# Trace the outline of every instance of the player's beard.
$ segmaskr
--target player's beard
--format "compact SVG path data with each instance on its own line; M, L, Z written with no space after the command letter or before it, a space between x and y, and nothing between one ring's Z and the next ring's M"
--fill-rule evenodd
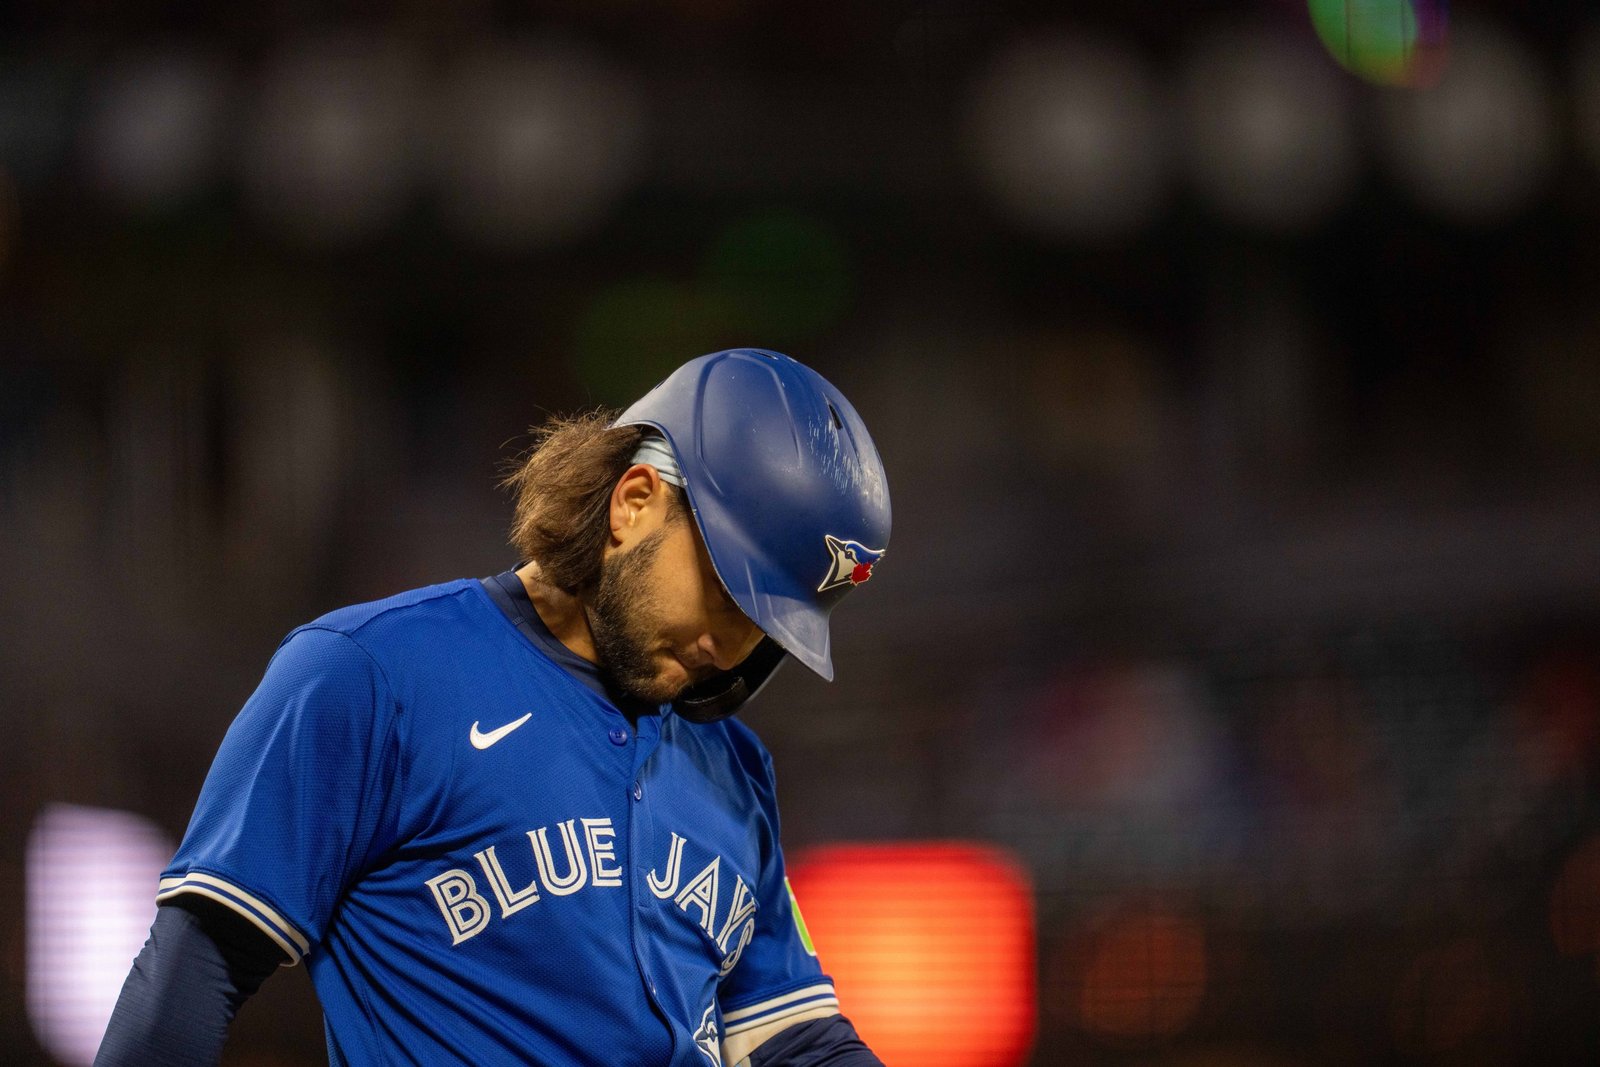
M661 680L658 662L650 649L655 639L654 620L659 617L658 602L649 580L650 569L665 540L666 530L656 530L627 552L614 554L603 562L595 591L586 611L599 665L608 676L613 686L624 695L650 703L665 703L677 697L684 686Z

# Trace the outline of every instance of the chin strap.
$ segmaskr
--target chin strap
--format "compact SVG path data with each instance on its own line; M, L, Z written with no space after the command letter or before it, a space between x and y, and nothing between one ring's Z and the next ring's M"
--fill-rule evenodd
M736 667L688 688L676 698L672 706L676 714L693 723L702 724L715 722L733 715L764 686L787 655L783 648L770 638L763 638L754 651Z

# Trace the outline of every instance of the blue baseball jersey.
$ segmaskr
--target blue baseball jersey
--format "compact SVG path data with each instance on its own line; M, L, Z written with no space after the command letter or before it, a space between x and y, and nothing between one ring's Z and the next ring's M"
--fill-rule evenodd
M227 904L272 938L291 964L305 958L322 1005L332 1063L694 1065L736 1063L772 1027L837 1013L833 989L797 924L785 877L770 757L753 732L734 720L697 726L661 708L633 718L563 657L553 639L503 611L485 582L461 580L334 612L289 634L219 748L179 851L161 879L158 900L193 892Z

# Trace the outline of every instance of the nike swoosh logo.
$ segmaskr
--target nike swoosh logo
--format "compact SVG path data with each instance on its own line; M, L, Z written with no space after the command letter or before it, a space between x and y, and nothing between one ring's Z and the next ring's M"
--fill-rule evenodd
M516 720L506 724L486 733L481 732L477 720L472 724L470 735L471 744L478 750L486 750L525 723L531 718L531 711Z

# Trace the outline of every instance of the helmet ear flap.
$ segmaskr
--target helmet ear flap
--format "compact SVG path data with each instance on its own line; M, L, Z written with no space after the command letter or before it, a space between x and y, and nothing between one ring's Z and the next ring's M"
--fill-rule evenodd
M700 724L712 723L733 715L766 684L786 656L786 651L769 637L763 637L748 657L735 667L688 688L673 701L674 713L689 721Z

